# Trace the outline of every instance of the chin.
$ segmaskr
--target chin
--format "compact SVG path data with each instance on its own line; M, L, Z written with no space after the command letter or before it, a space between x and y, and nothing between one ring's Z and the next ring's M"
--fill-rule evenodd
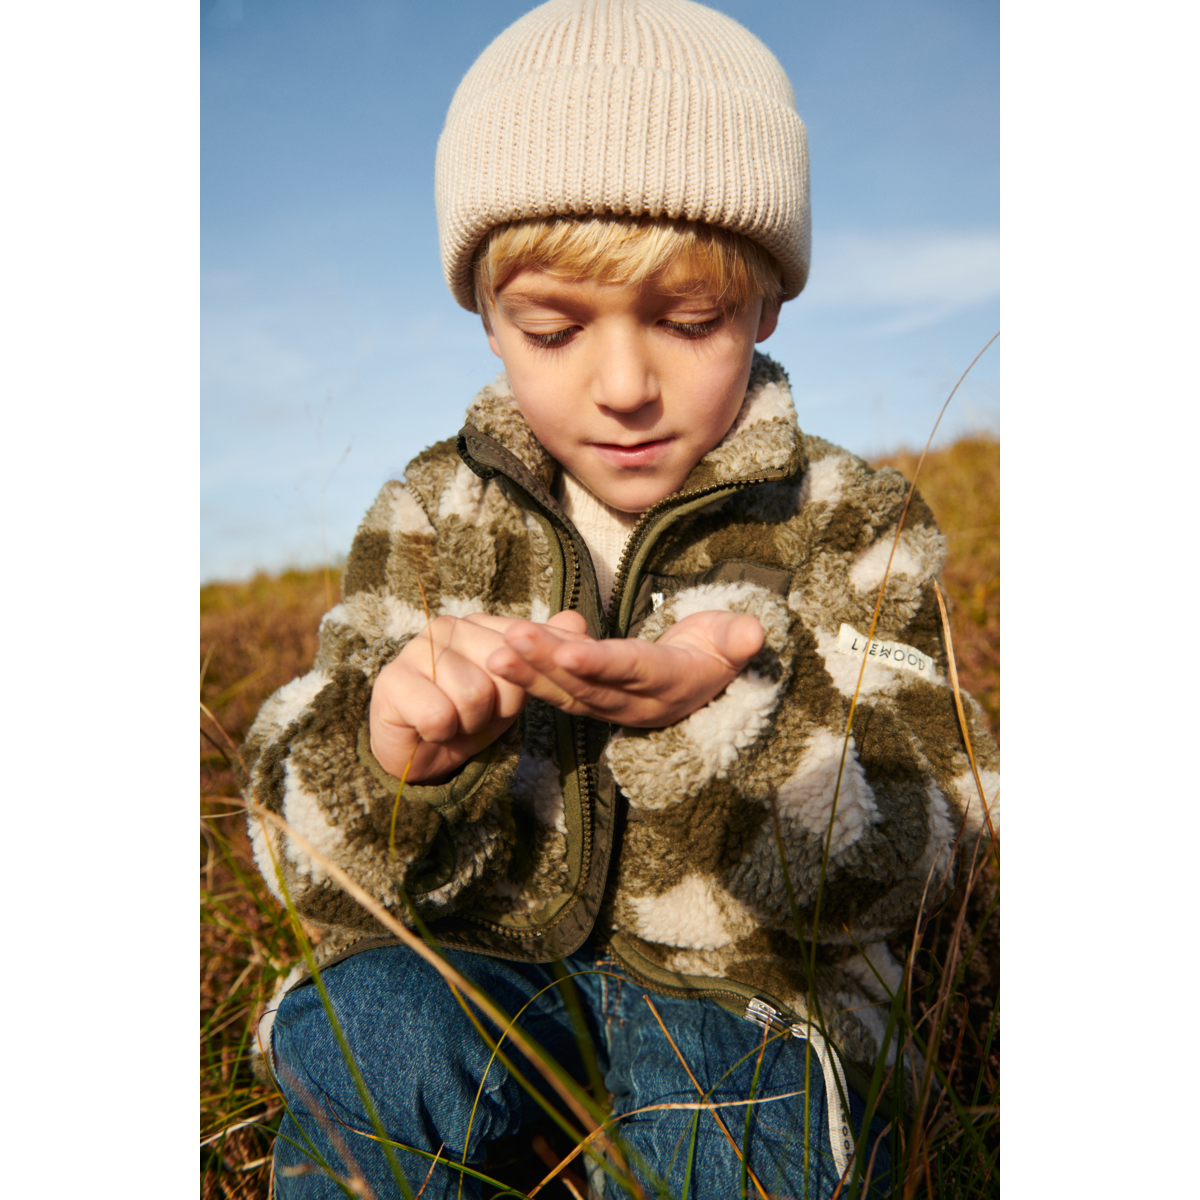
M601 497L610 507L627 512L641 512L669 496L678 489L668 486L666 487L616 490L612 498Z

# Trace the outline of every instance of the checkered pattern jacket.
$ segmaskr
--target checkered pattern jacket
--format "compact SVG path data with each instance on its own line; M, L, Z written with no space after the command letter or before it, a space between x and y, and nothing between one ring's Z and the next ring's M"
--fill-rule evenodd
M648 509L630 536L607 609L602 611L588 548L551 495L556 465L533 436L502 377L476 397L459 438L430 447L381 492L357 533L343 577L343 600L323 618L314 668L267 700L247 740L252 792L403 921L408 897L444 944L540 962L572 952L595 929L648 987L708 994L734 1008L758 995L796 1019L817 1019L848 1062L871 1065L878 1054L899 970L882 939L910 925L987 830L949 685L935 590L945 545L925 504L915 495L896 541L906 482L799 430L783 370L756 354L745 402L730 433L696 465L679 492ZM764 648L720 695L682 721L658 730L612 727L529 700L518 724L442 786L401 787L372 757L366 725L375 676L427 622L421 587L432 615L483 612L542 621L566 607L583 612L593 636L655 638L689 613L717 609L754 614L767 632ZM342 954L388 935L297 846L251 819L259 868L282 896L272 856L301 914L326 928L325 952ZM973 701L964 699L986 796L998 792L997 752ZM866 638L887 572L872 641Z

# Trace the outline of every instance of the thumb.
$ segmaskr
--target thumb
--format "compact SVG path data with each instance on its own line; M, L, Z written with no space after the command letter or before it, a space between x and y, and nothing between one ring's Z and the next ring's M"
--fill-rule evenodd
M719 623L713 638L714 649L739 671L762 647L765 640L765 632L759 620L750 614L737 614Z
M546 621L546 626L565 632L587 635L587 625L586 618L580 613L570 609L557 612Z

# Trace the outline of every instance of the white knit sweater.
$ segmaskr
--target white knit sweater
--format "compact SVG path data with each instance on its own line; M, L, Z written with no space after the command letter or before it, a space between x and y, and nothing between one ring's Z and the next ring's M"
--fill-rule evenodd
M641 512L625 512L608 506L572 475L564 469L559 471L553 491L565 514L578 530L591 552L602 604L607 609L621 555L629 534L640 519Z

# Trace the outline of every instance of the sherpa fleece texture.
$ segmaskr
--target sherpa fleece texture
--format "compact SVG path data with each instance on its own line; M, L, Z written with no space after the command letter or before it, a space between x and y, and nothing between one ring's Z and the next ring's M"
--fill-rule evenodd
M756 354L745 404L726 438L697 464L680 492L645 513L630 539L608 611L601 613L586 548L551 496L556 466L528 429L502 376L475 399L462 435L418 455L402 481L386 484L358 532L344 573L342 602L323 619L314 669L267 700L246 745L254 793L403 920L405 890L445 943L535 959L570 953L595 927L660 972L736 982L819 1020L846 1057L863 1065L875 1060L899 969L883 945L953 873L956 842L969 853L981 828L981 810L948 685L934 586L945 545L924 502L914 496L890 569L874 639L907 647L902 659L882 645L867 659L849 739L845 727L864 658L845 647L869 627L906 493L905 480L799 431L784 371ZM373 759L365 729L375 675L426 623L418 577L433 615L484 612L543 621L564 606L582 610L594 635L655 638L689 613L713 609L753 613L766 629L766 646L724 692L691 716L663 730L617 729L568 718L534 699L509 733L444 786L400 786ZM295 845L251 820L256 857L269 885L280 893L266 838L301 914L327 927L326 950L385 933ZM988 798L998 791L997 753L972 700L965 701ZM806 962L820 891L815 980ZM389 830L395 813L396 855L389 856Z

